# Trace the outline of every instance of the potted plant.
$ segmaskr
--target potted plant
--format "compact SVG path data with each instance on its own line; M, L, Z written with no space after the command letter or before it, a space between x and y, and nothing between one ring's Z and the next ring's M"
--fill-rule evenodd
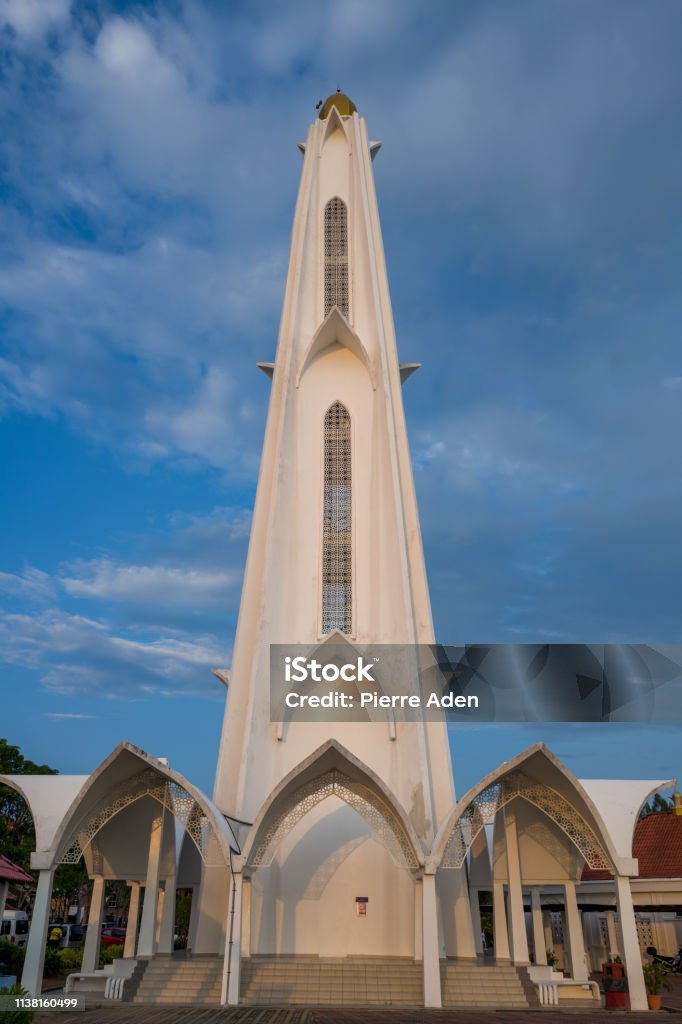
M659 1010L661 1007L661 989L671 987L664 966L657 962L654 962L643 965L643 971L647 995L648 1006L650 1010Z

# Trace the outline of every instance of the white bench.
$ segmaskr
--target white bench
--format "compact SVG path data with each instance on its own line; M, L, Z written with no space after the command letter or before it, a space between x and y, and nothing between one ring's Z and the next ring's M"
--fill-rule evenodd
M67 976L64 993L94 995L106 999L121 1000L126 980L131 977L137 964L137 960L127 959L118 959L100 970L87 973L73 973Z
M601 995L598 984L594 981L579 981L564 977L560 972L554 971L551 966L539 965L529 965L528 970L529 976L532 982L536 987L541 1005L558 1005L560 1001L560 990L564 991L566 1003L572 999L580 999L583 993L589 993L592 1001L600 1005Z

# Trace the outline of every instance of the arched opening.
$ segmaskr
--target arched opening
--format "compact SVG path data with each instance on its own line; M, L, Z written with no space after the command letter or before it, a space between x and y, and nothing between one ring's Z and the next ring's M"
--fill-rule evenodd
M247 956L277 958L395 957L415 960L415 884L421 865L420 846L406 816L383 784L365 767L334 741L324 745L287 777L259 814L244 852L244 873L250 881L248 930L251 948L243 951Z
M433 849L441 872L467 870L477 955L491 954L497 963L536 964L546 969L556 954L561 967L576 981L587 981L585 946L575 890L585 863L598 870L613 870L614 858L609 836L592 802L572 774L540 743L504 765L462 798L440 830ZM483 918L487 924L486 943L481 935ZM561 948L554 948L560 934Z

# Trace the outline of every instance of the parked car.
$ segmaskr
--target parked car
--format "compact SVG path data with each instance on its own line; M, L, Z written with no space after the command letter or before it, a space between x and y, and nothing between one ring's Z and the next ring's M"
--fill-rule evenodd
M125 944L126 929L124 928L107 926L102 929L102 945L106 946L123 945Z
M17 910L5 910L2 920L2 924L0 928L0 938L11 943L21 946L26 946L28 938L29 928L29 920L26 912Z

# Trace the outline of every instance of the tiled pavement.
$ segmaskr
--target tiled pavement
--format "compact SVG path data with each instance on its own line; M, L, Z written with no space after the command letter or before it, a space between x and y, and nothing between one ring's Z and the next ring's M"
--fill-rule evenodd
M105 1007L88 1009L83 1013L67 1013L40 1012L36 1018L37 1024L529 1024L590 1024L593 1020L605 1024L652 1024L657 1018L649 1014L586 1010L562 1011L538 1010L510 1011L446 1010L427 1010L419 1008L412 1010L374 1009L346 1007L342 1008L252 1007L221 1008L134 1006L127 1004L113 1004ZM669 1015L661 1014L660 1019L682 1022L682 976L672 978L672 988L663 994L663 1004Z
M88 1010L83 1013L39 1013L36 1018L37 1024L527 1024L531 1021L537 1024L581 1024L596 1021L612 1024L652 1024L653 1015L602 1011L522 1011L428 1010L382 1010L348 1007L341 1009L326 1008L316 1009L243 1007L228 1009L204 1009L196 1007L148 1007L122 1006Z

